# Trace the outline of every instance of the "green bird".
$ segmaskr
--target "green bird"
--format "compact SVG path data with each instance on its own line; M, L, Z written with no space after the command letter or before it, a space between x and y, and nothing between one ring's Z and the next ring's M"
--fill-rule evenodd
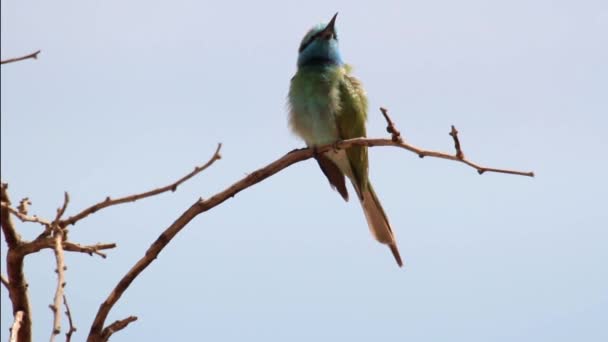
M293 131L304 140L309 147L333 143L342 140L366 136L367 100L365 92L359 80L352 76L350 66L344 63L340 54L335 26L337 12L327 25L322 24L314 27L305 35L300 44L297 65L298 69L291 81L288 98L289 108L289 122ZM379 242L388 245L398 265L403 265L391 226L368 177L368 163L367 146L354 146L344 150L333 150L316 156L319 165L332 187L340 193L344 200L348 201L348 193L345 183L345 175L351 181L364 212L370 231Z

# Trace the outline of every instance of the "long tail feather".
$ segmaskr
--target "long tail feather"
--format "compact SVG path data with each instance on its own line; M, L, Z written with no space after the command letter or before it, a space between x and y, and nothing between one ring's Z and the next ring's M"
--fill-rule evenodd
M374 191L372 185L368 182L366 190L362 192L361 196L359 198L367 220L369 228L373 236L381 243L388 245L399 267L402 267L403 262L399 253L394 234L391 228L390 224L381 204Z

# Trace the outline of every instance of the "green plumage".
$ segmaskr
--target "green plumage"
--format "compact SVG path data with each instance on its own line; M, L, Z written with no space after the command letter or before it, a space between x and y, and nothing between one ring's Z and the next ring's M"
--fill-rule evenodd
M338 141L366 136L367 100L365 92L361 84L351 73L351 68L342 62L338 48L337 37L334 27L336 16L328 24L316 26L307 33L300 44L298 60L298 71L292 79L288 97L290 108L289 122L292 130L304 140L308 146L316 146L334 143ZM351 181L363 210L371 232L378 241L389 246L399 267L402 262L388 218L368 178L368 152L366 146L353 146L344 150L332 150L316 156L319 166L333 187L348 201L348 193L345 183L345 176Z
M314 66L301 68L292 79L289 95L289 100L291 107L290 124L295 133L303 137L307 144L311 146L320 145L348 139L366 136L367 100L365 92L360 83L355 77L349 74L351 69L347 64L340 66ZM355 146L346 150L348 168L338 166L351 177L361 191L367 187L367 174L368 168L367 147L361 146Z

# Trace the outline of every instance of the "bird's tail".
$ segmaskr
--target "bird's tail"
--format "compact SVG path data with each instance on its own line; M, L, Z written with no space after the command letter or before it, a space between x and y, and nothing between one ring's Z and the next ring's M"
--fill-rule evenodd
M373 236L381 243L388 245L399 267L403 266L403 263L397 247L395 237L387 217L375 192L370 182L368 182L366 190L361 193L359 197L370 230Z

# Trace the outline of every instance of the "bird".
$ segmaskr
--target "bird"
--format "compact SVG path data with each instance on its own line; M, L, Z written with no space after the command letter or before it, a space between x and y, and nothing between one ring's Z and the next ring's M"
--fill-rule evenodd
M302 39L298 49L297 70L291 80L288 96L288 118L290 129L310 147L336 143L343 140L366 136L367 102L367 95L360 81L351 74L352 68L343 61L339 48L336 26L337 12L327 24L319 24L311 28ZM349 196L346 186L345 177L349 178L364 212L370 231L377 241L389 247L399 267L403 264L391 225L368 177L368 151L366 146L352 146L345 149L335 148L323 153L315 153L315 158L331 186L348 202Z

